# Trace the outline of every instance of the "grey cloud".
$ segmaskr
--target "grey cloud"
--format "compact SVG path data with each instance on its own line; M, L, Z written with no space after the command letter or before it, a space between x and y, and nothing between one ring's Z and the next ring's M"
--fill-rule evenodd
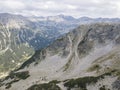
M0 0L0 12L17 13L17 14L28 15L46 16L51 15L63 14L67 15L71 15L77 17L85 16L94 17L118 17L120 16L119 11L120 13L120 1L118 0L87 0ZM7 4L8 3L10 4Z

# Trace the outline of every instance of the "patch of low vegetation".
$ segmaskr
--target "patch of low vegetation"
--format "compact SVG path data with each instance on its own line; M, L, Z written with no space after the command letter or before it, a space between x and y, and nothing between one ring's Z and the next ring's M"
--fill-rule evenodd
M35 65L37 65L39 63L36 61L41 59L41 58L45 58L45 55L44 57L42 53L46 53L44 51L40 50L36 50L33 56L26 61L17 69L14 71L17 71L26 67L29 67L30 64L34 62L36 62ZM41 57L40 56L41 54ZM36 59L37 59L38 60L36 60Z
M120 78L120 70L119 70L114 74Z
M33 55L34 51L31 47L26 46L25 44L21 44L21 45L14 46L14 44L11 49L12 50L9 49L4 53L0 55L0 73L4 73L8 72L8 73L13 70L19 68L21 64L27 60Z
M18 72L12 73L12 71L8 77L9 78L14 79L12 78L16 78L23 79L23 80L28 78L30 75L29 76L29 71L24 71L22 72Z
M65 82L64 85L66 88L67 86L67 90L71 90L73 88L81 88L81 90L87 90L86 85L93 84L97 83L98 81L99 80L104 79L104 76L111 76L112 74L113 73L117 70L113 70L113 71L106 73L96 77L91 76L80 78L75 79L71 79L67 81L63 81ZM101 90L102 90L102 89L101 88Z
M68 81L63 85L69 89L67 90L71 90L71 89L76 87L79 88L83 88L81 89L86 90L86 84L95 83L96 83L99 78L98 79L94 77L83 77L85 78L72 79Z
M60 83L60 81L54 80L49 82L50 83L56 83L54 84Z
M87 70L89 72L95 71L99 72L99 69L101 69L101 66L98 64L96 64L94 65Z
M59 86L55 85L60 82L55 80L48 83L40 84L38 84L34 85L27 89L28 90L61 90Z
M21 79L24 80L28 78L30 76L28 71L25 71L21 72L17 72L15 73L11 72L10 75L5 78L5 80L10 79L8 78L12 79L13 79L13 80L7 83L6 84L6 89L9 89L12 85L12 84L21 80Z
M0 80L0 87L4 85L2 82L2 80Z
M12 84L19 81L21 79L16 79L12 81L8 83L7 83L5 88L8 89L12 86Z
M106 90L105 87L100 87L100 89L98 90Z
M111 90L107 88L106 88L104 84L103 86L98 89L101 90Z

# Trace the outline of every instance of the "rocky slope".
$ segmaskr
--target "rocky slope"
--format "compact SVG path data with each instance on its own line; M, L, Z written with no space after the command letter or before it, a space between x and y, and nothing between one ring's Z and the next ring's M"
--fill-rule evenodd
M119 65L120 61L120 24L118 23L99 23L97 24L81 25L66 35L65 35L58 39L46 48L43 49L36 52L29 60L22 64L22 66L18 69L10 73L10 75L4 79L1 80L0 85L0 90L31 90L120 90L120 69Z

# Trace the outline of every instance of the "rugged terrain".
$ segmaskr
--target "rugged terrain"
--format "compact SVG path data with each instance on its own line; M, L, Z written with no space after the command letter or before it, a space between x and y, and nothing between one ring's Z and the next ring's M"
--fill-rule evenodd
M119 67L120 61L120 24L118 23L98 23L96 24L80 25L80 26L69 33L63 36L55 41L47 47L43 49L36 51L35 53L30 59L23 63L19 69L17 69L10 73L10 75L4 79L1 79L0 86L0 90L53 90L120 90L120 65Z
M75 18L71 16L58 15L54 16L42 17L27 17L19 15L15 15L7 13L0 13L0 78L6 75L12 70L19 67L21 64L32 56L36 50L40 50L40 49L44 48L50 44L59 37L70 31L74 28L81 24L86 24L100 22L119 22L120 20L119 18L89 18L87 17Z
M0 16L0 77L6 76L8 72L15 69L16 68L18 68L21 64L32 56L36 50L40 50L41 48L45 47L51 43L57 38L67 32L73 28L76 27L77 24L76 23L74 24L71 23L71 21L67 21L72 24L70 24L70 25L66 22L67 23L63 23L55 21L48 21L50 20L44 21L38 21L38 17L37 20L34 16L35 19L33 21L33 17L25 17L20 15L16 15L5 13L1 13Z

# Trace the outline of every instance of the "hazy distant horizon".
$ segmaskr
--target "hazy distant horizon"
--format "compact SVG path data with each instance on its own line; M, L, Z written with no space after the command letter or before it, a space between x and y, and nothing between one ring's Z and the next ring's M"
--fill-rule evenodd
M77 17L69 15L62 14L50 15L46 16L48 15L44 16L41 16L43 15L37 16L33 15L29 16L21 14L11 13L4 12L2 13L0 11L0 14L6 14L16 15L20 15L24 17L42 17L46 18L44 17L55 16L62 15L66 16L70 16L76 19L83 18L98 19L101 18L106 19L104 18L109 19L118 19L116 18L120 19L120 17L94 17L86 16L82 16L78 17L80 16Z

